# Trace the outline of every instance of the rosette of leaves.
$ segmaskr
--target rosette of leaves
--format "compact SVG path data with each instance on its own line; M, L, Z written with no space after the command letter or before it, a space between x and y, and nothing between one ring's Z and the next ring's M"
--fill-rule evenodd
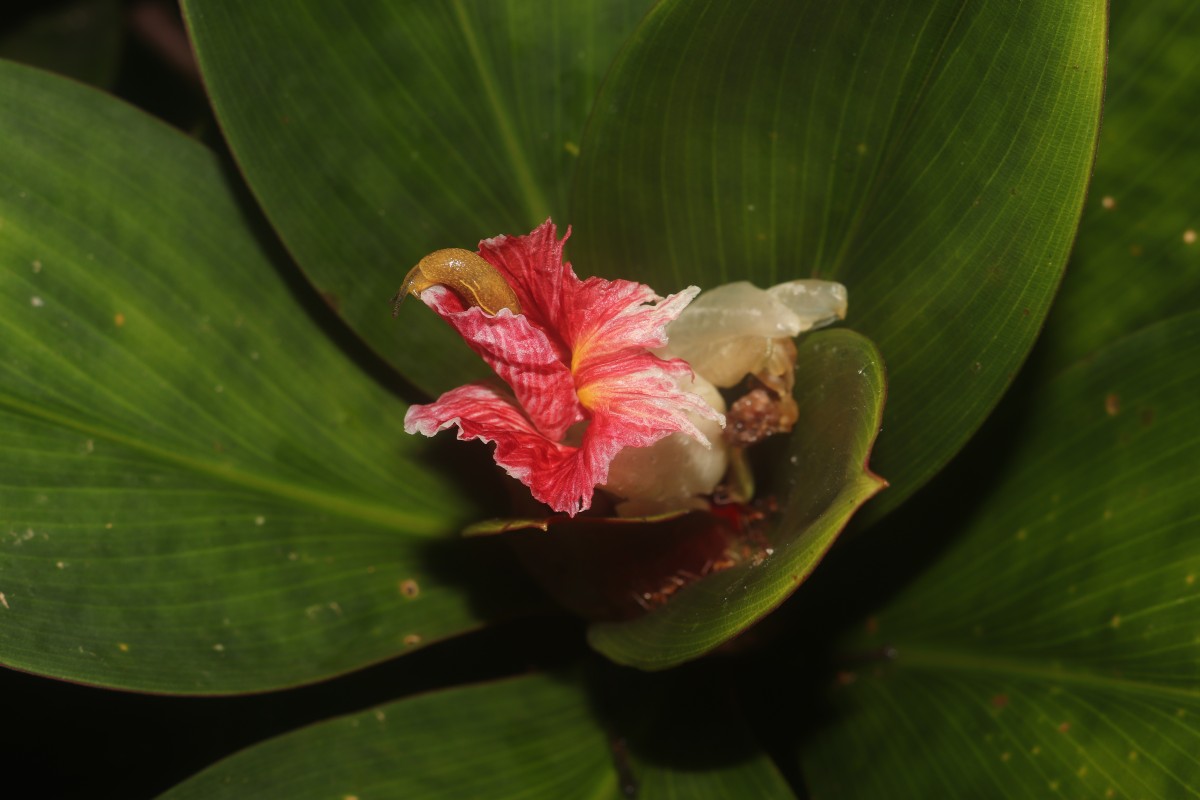
M245 3L186 0L183 13L229 158L103 93L27 67L0 63L2 295L0 664L53 679L134 692L202 696L271 692L330 679L356 699L342 717L303 710L307 690L273 695L289 724L315 723L235 753L168 792L173 797L656 796L988 796L1176 796L1197 790L1195 579L1193 447L1197 385L1195 133L1184 117L1200 89L1195 56L1200 16L1183 2L1107 10L1103 2L994 8L966 3L658 2ZM548 622L553 606L497 538L461 538L463 527L512 511L484 450L465 455L402 435L404 407L479 374L476 359L415 303L392 322L387 304L401 275L427 251L528 230L549 215L576 226L569 256L581 273L642 280L661 292L746 279L763 286L802 276L842 281L851 293L847 325L798 339L797 430L758 459L769 553L693 582L641 617L597 623ZM543 670L495 652L515 624ZM376 663L395 660L385 692L354 693ZM106 693L113 715L138 698ZM834 542L863 504L846 547ZM1044 331L1015 389L998 405ZM193 709L243 701L189 700ZM155 785L179 783L201 763Z

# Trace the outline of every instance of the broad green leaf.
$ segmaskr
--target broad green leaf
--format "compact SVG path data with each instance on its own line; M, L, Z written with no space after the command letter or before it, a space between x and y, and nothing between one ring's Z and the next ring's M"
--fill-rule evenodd
M1063 270L1080 213L1097 133L1104 68L1105 3L966 3L956 0L866 1L668 0L656 6L613 66L586 131L572 201L576 262L604 275L637 274L663 293L691 283L707 287L741 278L765 286L801 276L839 280L850 290L849 325L876 342L888 364L891 397L874 466L894 484L866 513L877 515L899 503L939 469L979 426L1017 371L1039 329Z
M1113 5L1106 100L1098 157L1078 240L1061 290L1042 338L1044 354L1038 365L1053 372L1113 340L1167 316L1200 308L1200 217L1193 198L1200 181L1200 130L1191 111L1200 103L1200 5L1186 0L1144 3L1122 1Z
M1145 329L1072 368L1044 387L1031 405L1036 410L1010 456L1013 467L981 500L949 552L868 626L876 632L851 645L860 652L893 655L842 676L839 711L830 727L816 731L803 761L815 797L1185 797L1200 792L1200 644L1195 623L1200 602L1200 557L1196 537L1200 501L1195 452L1200 443L1200 314L1191 314Z
M403 406L358 369L327 337L268 258L211 152L155 121L83 86L12 64L0 64L0 142L5 156L0 195L0 663L53 677L149 691L236 692L293 685L343 672L480 624L480 616L451 575L433 571L428 550L475 514L451 476L422 463L426 448L402 431Z
M66 3L49 4L50 8L38 11L0 37L0 57L53 71L59 74L99 86L109 86L115 80L119 63L122 40L122 9L119 0L73 0Z
M794 794L766 756L758 756L755 760L726 766L710 764L703 768L671 769L649 764L642 768L637 797L649 800L675 800L679 798L695 798L699 800L742 800L746 798L793 800Z
M601 78L616 50L650 4L648 0L580 0L573 2L366 0L349 4L310 0L258 3L235 0L187 0L183 3L207 86L225 135L257 198L298 263L356 331L418 386L436 393L483 373L484 367L443 323L416 303L405 304L398 323L388 317L389 302L405 273L430 251L446 247L473 247L483 237L526 233L552 213L565 227L566 197L585 120Z
M163 795L164 800L243 798L373 798L534 798L595 800L628 797L622 786L634 786L640 800L683 796L700 800L752 797L789 798L793 796L768 759L761 755L694 774L633 761L623 743L615 743L594 717L588 698L577 685L546 677L529 677L420 696L313 726L255 746L212 767Z
M865 338L844 328L811 334L799 341L795 395L801 413L775 476L780 485L773 488L781 509L767 535L770 551L762 559L752 559L696 582L675 593L662 607L632 621L594 624L589 631L591 646L618 663L654 670L668 668L697 657L730 640L779 605L811 573L855 511L886 484L867 468L867 459L879 428L885 393L884 366L875 347Z
M614 761L622 764L623 798L660 799L691 798L739 800L746 798L775 798L792 800L795 796L770 758L765 754L747 726L738 692L717 661L659 674L618 670L606 680L593 680L590 690L593 705L605 721L605 727L613 736Z

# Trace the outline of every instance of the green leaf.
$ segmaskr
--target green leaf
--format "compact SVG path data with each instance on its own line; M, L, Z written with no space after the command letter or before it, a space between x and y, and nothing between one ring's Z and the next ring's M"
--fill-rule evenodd
M50 10L42 10L26 19L19 25L0 36L0 57L53 71L59 74L99 86L110 86L116 78L121 52L123 20L121 4L116 0L74 0L73 2L52 4Z
M435 798L488 797L596 798L617 795L616 775L605 735L594 722L578 688L549 678L527 678L419 696L312 726L260 744L211 767L165 794L163 800L238 798Z
M774 476L785 485L775 487L781 510L767 537L770 552L700 580L675 593L662 607L632 621L594 624L588 632L591 646L618 663L652 670L668 668L697 657L727 642L782 603L811 573L855 511L886 484L867 469L867 459L879 428L885 393L884 365L871 341L849 330L836 329L809 335L799 341L795 395L801 415Z
M1200 180L1200 129L1193 122L1191 110L1200 104L1200 6L1188 0L1168 0L1151 4L1116 2L1112 13L1107 95L1096 169L1071 264L1042 339L1044 353L1038 364L1052 373L1101 346L1167 316L1200 308L1200 219L1192 197Z
M435 394L484 373L485 368L441 321L417 303L405 304L398 323L388 317L389 302L405 273L430 251L446 247L473 247L483 237L526 233L551 214L565 223L567 193L584 124L599 82L615 52L649 4L649 0L501 3L489 0L439 2L367 0L350 4L305 0L264 4L227 0L187 0L183 4L207 85L225 135L255 194L296 260L355 330L417 385Z
M453 479L422 463L426 448L402 431L403 406L352 363L304 310L250 227L217 159L203 147L120 103L76 84L12 64L0 64L0 140L6 163L0 186L0 548L0 661L12 667L77 681L153 691L237 692L293 685L340 673L480 624L479 613L449 575L435 574L427 553L441 535L453 536L474 510Z
M770 758L760 748L747 726L737 688L717 660L691 668L663 673L640 673L621 669L590 687L593 704L605 719L605 728L614 734L614 761L627 764L623 785L636 789L621 796L649 800L684 798L739 800L746 798L775 798L793 800L795 796Z
M769 760L762 755L695 774L631 760L623 742L615 745L596 720L586 696L576 685L548 677L530 677L420 696L320 724L263 743L215 765L164 795L164 800L239 798L374 798L551 798L555 800L629 797L620 785L631 778L639 800L685 796L690 798L793 797Z
M669 0L656 6L612 68L587 129L572 198L576 262L604 275L636 274L663 293L693 283L708 287L741 278L766 286L788 279L813 276L841 281L849 288L850 325L876 342L888 363L891 399L874 465L894 486L867 510L876 516L893 507L935 473L968 440L1007 387L1038 332L1062 272L1082 206L1097 133L1104 68L1105 2L1005 5L942 0L936 2Z
M1195 535L1200 506L1195 452L1200 443L1200 314L1190 314L1146 329L1070 369L1032 398L1036 411L1013 450L1010 469L973 510L966 527L942 559L871 622L874 633L852 645L863 652L894 655L842 677L841 712L829 728L817 731L803 760L815 797L1004 797L1060 795L1071 797L1183 797L1200 790L1200 639L1196 635L1200 564Z

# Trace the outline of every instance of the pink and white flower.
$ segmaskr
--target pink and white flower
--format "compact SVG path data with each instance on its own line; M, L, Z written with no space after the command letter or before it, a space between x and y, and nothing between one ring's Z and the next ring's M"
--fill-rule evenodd
M477 254L494 267L519 299L520 314L502 307L493 315L442 285L432 285L419 292L420 299L449 323L492 368L500 380L470 384L448 391L431 404L411 406L405 417L405 430L427 436L457 426L459 439L495 442L495 462L531 489L532 496L557 511L573 515L590 507L595 488L608 482L610 462L625 448L645 448L678 431L706 445L710 443L689 416L725 423L721 414L696 394L679 387L688 384L693 372L685 360L660 358L651 351L667 346L667 327L700 291L694 286L663 299L646 285L624 280L579 279L561 256L565 237L558 241L554 224L549 219L527 236L498 236L481 242Z

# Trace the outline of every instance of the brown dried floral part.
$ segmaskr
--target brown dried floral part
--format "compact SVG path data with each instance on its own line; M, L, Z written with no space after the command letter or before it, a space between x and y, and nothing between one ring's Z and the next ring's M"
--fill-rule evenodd
M757 566L774 552L768 540L758 527L766 516L764 511L746 506L738 506L731 515L728 507L723 515L739 531L738 537L730 542L722 554L708 560L696 571L681 569L667 578L665 582L655 589L631 592L631 596L642 609L648 611L666 604L675 593L690 584L716 573L721 572L747 562Z
M727 415L726 440L735 447L747 447L777 433L789 433L798 419L798 409L793 398L794 368L797 352L791 339L779 339L771 341L771 349L762 370L749 378L752 388L730 405Z
M726 415L725 437L730 444L739 447L748 447L774 434L790 432L797 420L798 410L791 394L783 395L763 386L753 389L732 403Z

